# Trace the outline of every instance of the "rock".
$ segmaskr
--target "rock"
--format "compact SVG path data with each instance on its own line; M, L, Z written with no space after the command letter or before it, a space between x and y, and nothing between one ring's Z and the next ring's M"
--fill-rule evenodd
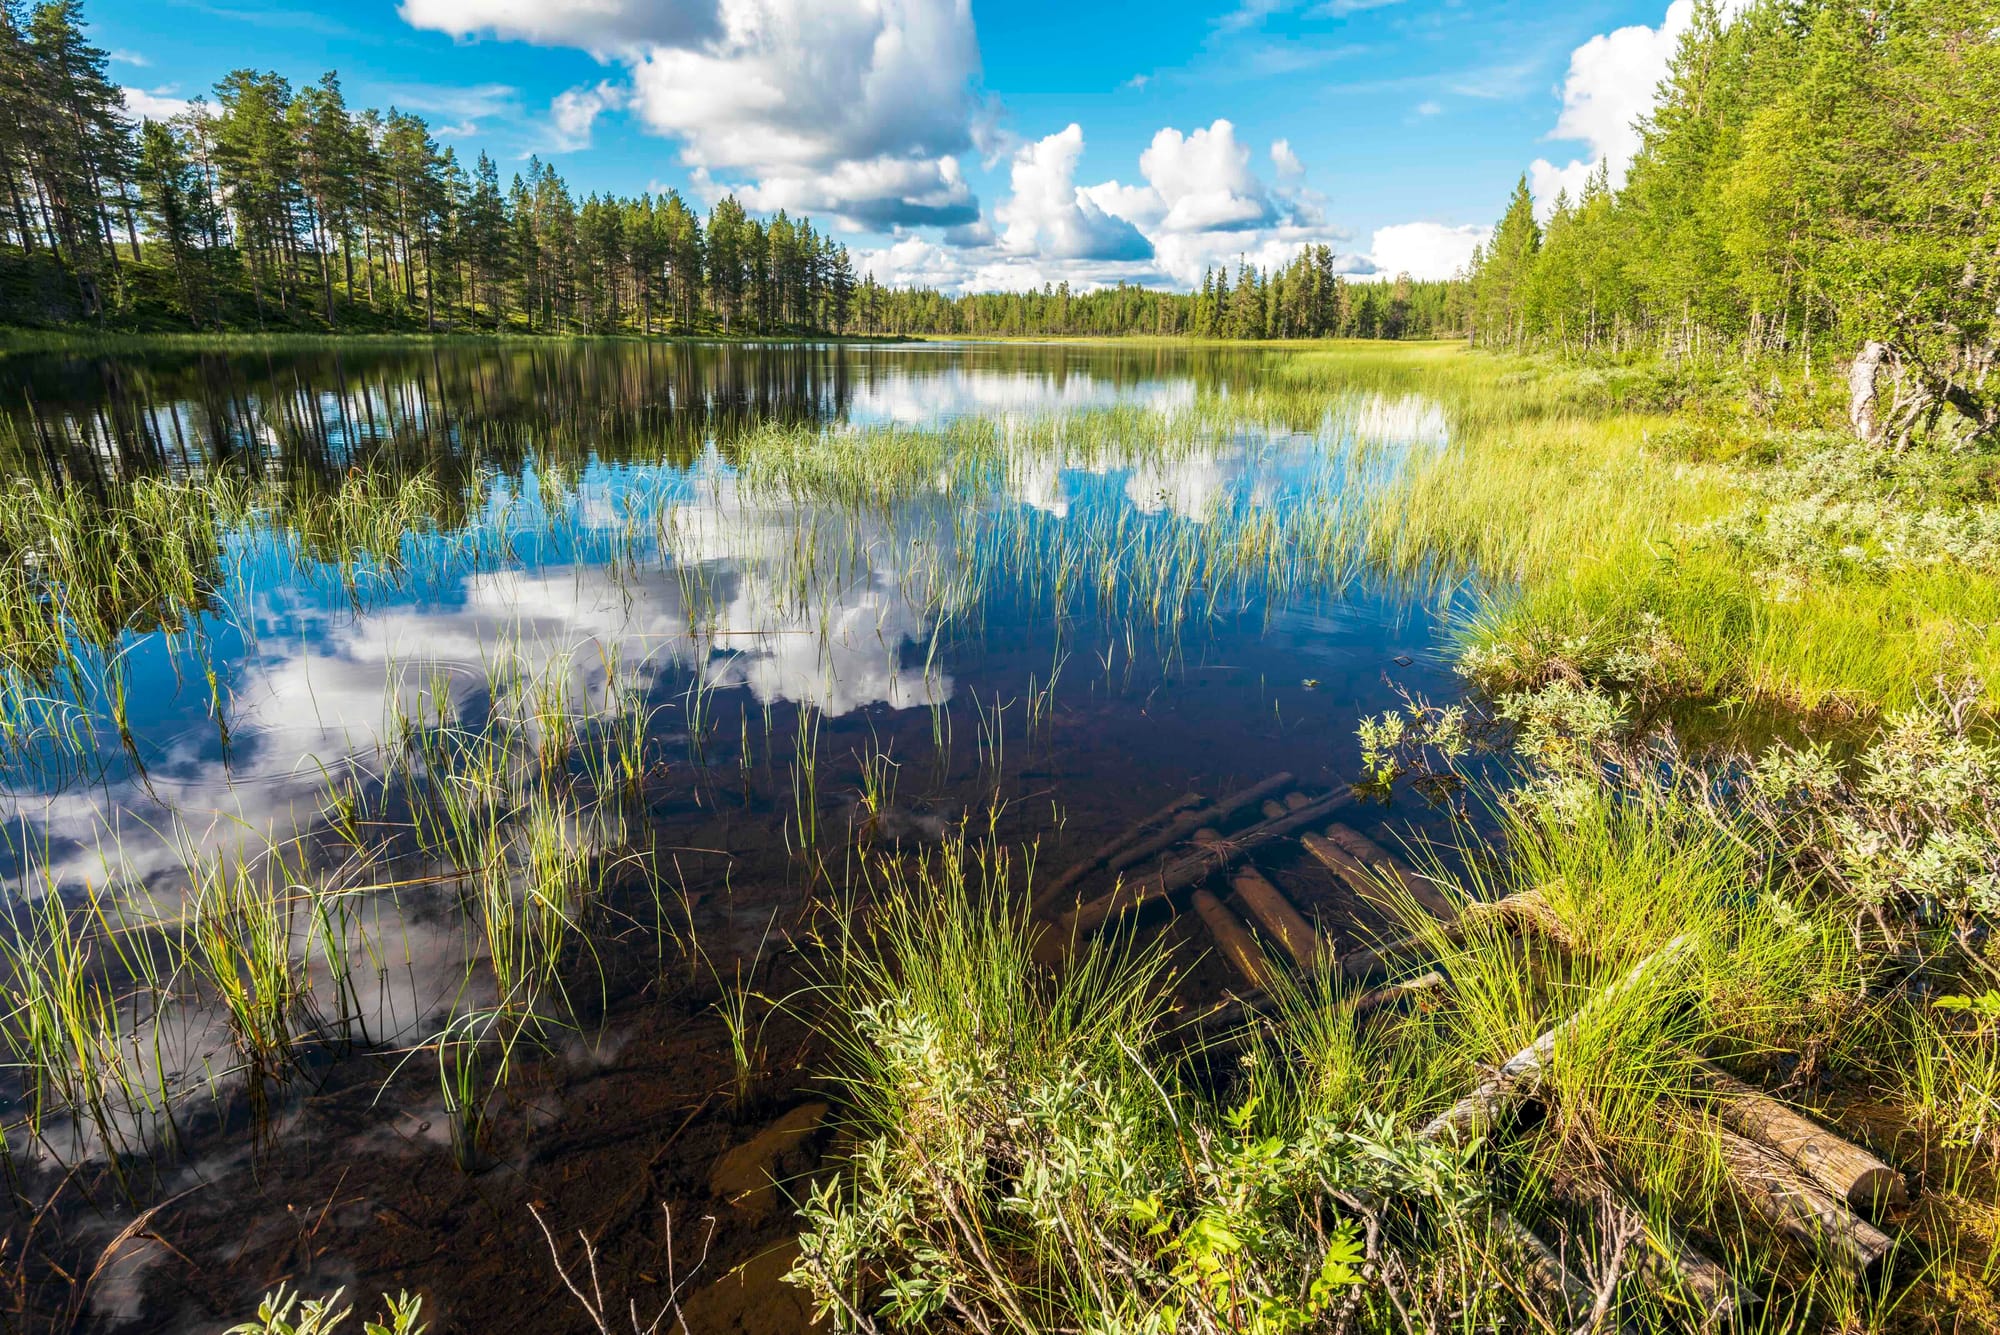
M827 1329L812 1322L812 1305L806 1293L781 1278L796 1263L800 1250L796 1240L788 1240L737 1267L713 1283L693 1293L682 1304L681 1317L689 1335L798 1335Z
M823 1102L811 1102L795 1107L758 1132L753 1138L726 1151L712 1168L709 1183L712 1194L728 1201L751 1223L763 1220L779 1203L778 1184L809 1170L817 1158L814 1144L830 1108Z

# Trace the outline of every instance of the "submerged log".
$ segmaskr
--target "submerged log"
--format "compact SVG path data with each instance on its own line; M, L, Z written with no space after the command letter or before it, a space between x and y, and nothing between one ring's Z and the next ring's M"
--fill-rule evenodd
M1036 916L1043 914L1083 879L1125 848L1143 838L1146 831L1187 808L1200 806L1206 800L1200 793L1190 792L1182 795L1101 846L1088 858L1072 866L1032 901L1030 912Z
M1585 1002L1583 1006L1548 1029L1532 1043L1513 1055L1493 1074L1426 1125L1422 1133L1425 1137L1453 1134L1462 1138L1485 1132L1497 1126L1537 1092L1544 1071L1560 1039L1580 1023L1653 974L1675 962L1688 949L1687 937L1679 937L1642 960L1629 972Z
M1252 825L1139 879L1119 883L1111 892L1079 906L1059 919L1054 934L1059 949L1098 930L1111 918L1176 893L1237 862L1258 846L1289 834L1354 800L1351 789L1342 787L1277 820Z
M1870 1153L1823 1128L1788 1107L1710 1063L1699 1063L1696 1076L1714 1096L1713 1105L1720 1121L1731 1130L1783 1156L1814 1183L1855 1209L1873 1211L1907 1202L1908 1194L1903 1175Z
M1208 890L1195 891L1192 901L1194 908L1223 953L1250 986L1259 991L1267 991L1271 980L1271 966L1242 922Z
M1302 969L1310 969L1331 954L1317 933L1278 888L1252 866L1239 868L1232 878L1232 886L1266 936L1277 943Z
M1458 912L1458 906L1430 880L1419 873L1401 858L1351 827L1336 823L1327 827L1326 837L1383 879L1398 887L1442 921L1450 921Z
M1261 782L1220 801L1217 805L1184 817L1156 836L1122 851L1107 859L1104 865L1110 870L1118 871L1137 864L1185 840L1198 828L1220 822L1244 807L1260 802L1263 798L1290 786L1295 782L1291 773L1282 771Z
M1853 1213L1837 1198L1802 1177L1780 1153L1719 1126L1715 1132L1728 1176L1746 1203L1768 1222L1825 1257L1866 1275L1877 1272L1893 1248L1893 1239Z

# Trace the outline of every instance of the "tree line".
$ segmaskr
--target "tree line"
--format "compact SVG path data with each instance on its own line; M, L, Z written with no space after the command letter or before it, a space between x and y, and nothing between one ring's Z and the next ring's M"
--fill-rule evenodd
M1182 294L1126 285L1076 294L1065 284L1031 292L952 296L858 280L849 251L804 218L751 216L733 196L701 213L676 192L578 197L550 165L533 158L507 182L484 152L469 167L414 113L350 108L335 72L299 88L275 72L237 69L174 117L132 121L102 51L86 38L81 0L0 1L0 324L90 324L131 328L480 329L567 333L1152 334L1237 338L1461 334L1469 309L1462 283L1348 283L1328 247L1306 246L1288 266L1210 270L1198 292Z
M1849 357L1872 344L1897 370L1899 404L1917 415L1955 409L1988 428L2000 421L2000 396L1989 381L2000 335L2000 5L1991 0L1758 0L1731 21L1703 0L1671 63L1625 184L1615 190L1601 169L1575 197L1559 195L1545 224L1538 223L1525 178L1472 271L1471 320L1475 340L1492 346L1661 351L1675 356L1788 354Z
M1233 280L1226 267L1208 269L1197 292L1179 293L1126 284L1075 293L1066 282L1037 290L951 296L932 289L886 289L865 278L855 300L858 327L873 334L926 333L965 336L1096 336L1143 335L1238 339L1351 337L1388 339L1463 336L1470 315L1469 288L1462 280L1415 281L1403 274L1390 281L1350 281L1328 246L1304 246L1291 263L1266 270L1240 263Z

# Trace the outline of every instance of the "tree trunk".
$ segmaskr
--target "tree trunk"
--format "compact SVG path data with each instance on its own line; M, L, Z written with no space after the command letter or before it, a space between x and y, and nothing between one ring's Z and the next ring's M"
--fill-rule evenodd
M1866 443L1877 444L1882 436L1882 427L1878 415L1877 377L1883 363L1891 355L1888 346L1880 341L1871 340L1865 343L1851 365L1848 374L1849 404L1849 421L1856 435Z

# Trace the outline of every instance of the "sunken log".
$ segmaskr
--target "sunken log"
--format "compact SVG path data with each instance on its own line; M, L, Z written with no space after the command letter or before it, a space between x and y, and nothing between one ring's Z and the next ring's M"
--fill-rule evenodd
M1259 808L1263 819L1275 819L1284 815L1289 808L1275 799L1265 799Z
M1052 885L1036 896L1027 911L1038 918L1088 875L1146 836L1146 831L1179 811L1200 805L1209 800L1198 793L1183 793L1141 821L1060 875Z
M1245 866L1235 872L1231 882L1233 888L1267 938L1273 940L1303 969L1310 969L1330 954L1316 932L1278 888L1253 867Z
M1867 1275L1877 1272L1892 1249L1894 1240L1849 1210L1841 1201L1800 1175L1790 1162L1776 1151L1720 1126L1714 1130L1728 1177L1748 1206L1771 1224L1830 1260Z
M1423 876L1402 859L1351 827L1337 823L1326 827L1326 839L1346 852L1378 878L1400 889L1442 921L1449 921L1457 915L1458 906L1428 878ZM1365 893L1361 885L1355 885L1356 891Z
M1539 1036L1535 1041L1509 1058L1497 1071L1426 1125L1421 1134L1427 1138L1451 1133L1462 1138L1483 1133L1499 1125L1538 1090L1541 1077L1561 1038L1594 1012L1678 959L1686 950L1689 938L1677 937L1666 946L1641 960L1633 969Z
M1078 906L1058 920L1054 938L1066 948L1068 943L1093 933L1115 916L1172 895L1204 879L1217 870L1231 866L1261 844L1283 837L1354 800L1351 788L1342 787L1277 820L1246 827L1215 844L1195 850L1187 856L1137 880L1123 881L1107 894Z
M1220 801L1217 805L1185 816L1154 837L1118 853L1105 861L1107 868L1115 872L1137 864L1185 840L1197 829L1223 821L1235 812L1294 784L1291 773L1281 771L1261 782Z
M1261 991L1268 991L1272 967L1243 923L1208 890L1196 890L1192 899L1193 907L1226 957L1252 988Z
M1205 800L1199 793L1189 792L1180 796L1100 847L1088 858L1067 869L1062 875L1032 901L1030 913L1039 917L1087 876L1124 849L1144 837L1146 831L1187 808L1200 806Z
M1872 1212L1908 1202L1908 1192L1902 1174L1863 1149L1833 1134L1781 1103L1717 1067L1704 1061L1696 1067L1696 1078L1714 1095L1713 1106L1720 1121L1729 1129L1783 1156L1810 1180L1854 1209Z

